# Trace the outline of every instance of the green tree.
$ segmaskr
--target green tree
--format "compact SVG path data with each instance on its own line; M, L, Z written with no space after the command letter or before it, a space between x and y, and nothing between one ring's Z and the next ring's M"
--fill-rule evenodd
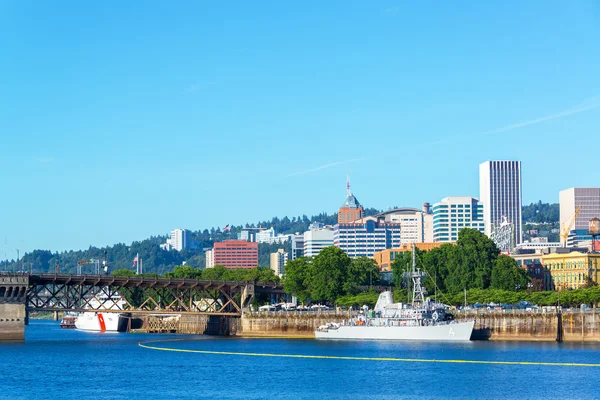
M118 269L113 271L112 274L112 275L117 276L123 276L127 277L132 276L136 276L136 272L128 269L122 268L124 269Z
M449 274L449 270L450 262L455 256L454 252L457 251L454 245L448 243L423 253L421 258L423 268L428 275L424 282L424 285L432 295L436 290L436 284L437 286L437 290L443 293L447 291L445 283L445 279Z
M311 270L310 289L311 299L318 301L328 301L333 302L339 297L346 294L345 288L349 287L348 282L349 271L352 260L348 257L344 251L334 246L324 248L314 259Z
M474 229L464 228L459 231L456 247L451 253L447 268L448 274L445 280L445 285L448 291L452 293L456 293L464 289L475 288L484 289L489 287L491 280L491 275L494 263L499 253L498 249L492 240L479 231Z
M491 283L491 288L512 291L525 290L530 279L525 269L519 267L514 259L505 255L501 255L495 260L492 272Z
M285 267L283 282L284 291L297 297L302 302L304 302L310 298L310 282L312 275L312 258L306 257L301 257L294 260L288 261Z
M357 257L359 258L352 259L348 269L347 276L345 280L344 291L347 293L356 293L358 289L358 286L377 285L380 279L378 266L374 259L367 257Z
M207 280L221 280L224 275L226 274L227 270L224 266L220 265L216 265L212 268L209 268L204 270L202 273L202 279Z
M179 265L181 266L176 266L172 272L167 272L164 276L168 278L173 278L198 279L202 279L202 270L185 265Z

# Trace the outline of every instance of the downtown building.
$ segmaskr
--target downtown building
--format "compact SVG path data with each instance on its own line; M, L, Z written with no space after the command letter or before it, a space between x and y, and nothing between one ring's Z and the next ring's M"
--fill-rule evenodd
M364 215L364 210L362 206L356 198L352 193L350 187L350 183L349 178L347 178L346 189L346 199L344 203L340 208L338 212L338 224L349 223L361 219Z
M348 178L346 189L346 199L338 211L338 224L335 225L333 231L333 245L341 249L350 257L372 257L376 252L395 247L400 246L401 227L400 223L386 221L384 215L373 217L364 217L364 210L357 199L351 192L349 179Z
M600 188L570 188L559 192L560 226L569 230L567 241L567 246L572 247L591 247L592 239L588 232L590 220L594 218L600 218ZM573 220L577 210L581 207L574 221Z
M213 249L206 252L206 268L211 268L217 265L223 266L226 268L254 268L258 266L258 242L249 242L242 240L226 240L222 242L215 242Z
M167 251L173 250L181 251L185 249L194 247L195 243L191 240L191 232L186 229L175 229L170 232L169 238L166 241L166 243L160 245L160 248Z
M433 242L433 215L431 211L430 203L424 203L422 209L412 208L398 208L389 210L376 215L377 218L384 218L386 222L400 224L400 245L415 243L429 243Z
M282 244L290 239L290 235L275 234L276 233L273 227L262 230L257 232L255 236L256 242L261 243L265 243L272 244L276 243L278 244Z
M304 256L304 234L298 233L296 233L290 236L291 244L291 260L294 260L303 256Z
M480 202L483 207L484 232L489 238L502 231L506 231L505 227L510 227L510 243L505 246L510 250L522 242L522 206L521 161L487 161L479 165L480 191Z
M317 227L311 224L312 228L311 228L303 234L303 256L308 257L313 257L319 254L320 251L326 247L333 246L334 244L334 231L329 227Z
M341 224L336 224L333 231L333 237L334 245L344 251L348 256L353 258L360 257L373 257L375 253L387 249L400 246L401 240L401 224L392 222L386 222L384 218L370 217L365 217L358 220Z
M478 199L471 197L446 197L439 202L433 205L433 242L456 242L458 238L458 233L461 229L466 228L476 229L483 233L485 231L484 212L483 206Z
M259 227L255 228L251 227L245 227L247 228L242 228L239 234L238 235L238 240L244 240L250 242L257 242L257 234L265 230L265 228Z
M270 254L270 267L277 276L282 277L284 273L284 268L288 260L288 253L283 250L285 249L278 249L278 251Z

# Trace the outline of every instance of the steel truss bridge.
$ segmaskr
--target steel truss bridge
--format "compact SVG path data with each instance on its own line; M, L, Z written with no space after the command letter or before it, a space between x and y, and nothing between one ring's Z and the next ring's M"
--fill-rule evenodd
M77 312L92 311L115 312L193 314L232 316L240 316L255 295L262 294L280 296L284 294L283 289L279 284L272 282L260 282L212 281L191 279L159 278L140 276L130 276L49 274L0 274L0 303L20 303L25 305L27 311L70 311ZM119 299L119 307L115 307L115 299Z

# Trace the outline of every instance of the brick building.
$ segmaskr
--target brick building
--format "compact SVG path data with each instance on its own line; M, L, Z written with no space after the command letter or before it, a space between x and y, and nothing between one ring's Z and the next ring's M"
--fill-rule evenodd
M212 252L212 266L221 265L227 268L254 268L258 266L258 242L248 242L244 240L226 240L222 242L215 242Z

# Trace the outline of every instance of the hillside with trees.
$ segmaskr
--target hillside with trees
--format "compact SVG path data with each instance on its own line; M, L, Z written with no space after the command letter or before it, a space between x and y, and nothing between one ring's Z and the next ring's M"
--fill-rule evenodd
M523 240L530 240L536 237L547 237L549 242L559 242L560 216L559 203L543 203L539 201L522 207L523 233Z
M558 203L542 203L542 201L538 201L537 203L533 203L522 207L522 218L523 224L528 223L546 223L550 224L554 223L558 223L560 219L560 211Z
M134 257L138 254L142 258L145 272L161 274L172 271L175 266L185 264L191 267L203 269L205 265L204 249L212 248L215 242L236 238L244 227L262 227L268 229L272 227L277 233L286 234L300 233L306 231L311 223L318 222L328 225L334 225L337 221L337 214L321 213L313 216L275 217L271 219L243 225L233 225L228 232L223 232L220 227L191 231L191 237L199 245L194 249L187 249L181 252L163 250L158 246L166 241L167 235L153 236L147 239L133 242L129 245L121 243L105 247L90 247L84 250L75 250L60 252L52 252L48 250L35 250L25 254L18 263L14 260L0 262L0 270L17 271L54 272L57 264L60 271L66 273L76 273L78 260L103 259L105 250L110 270L132 268ZM523 207L524 230L536 229L542 233L558 226L559 213L557 204L544 203L540 201ZM259 266L269 266L269 254L282 247L289 252L292 245L288 242L284 244L259 244ZM374 215L381 211L373 208L367 208L364 215ZM93 265L83 266L82 273L93 273ZM552 242L557 234L548 233L549 238ZM527 233L524 238L530 238Z
M7 271L32 271L40 273L54 272L58 264L60 273L77 273L77 262L84 260L97 259L103 260L105 250L107 263L110 267L110 271L126 269L134 270L133 265L133 260L138 253L143 262L144 272L150 273L163 274L172 270L176 266L184 264L194 268L205 269L205 257L204 250L213 247L214 243L229 239L235 239L243 227L262 227L268 229L272 227L277 233L288 234L306 231L311 223L316 222L333 225L337 222L337 213L331 214L323 213L309 217L305 215L291 218L285 217L281 218L275 217L268 221L242 225L231 226L229 232L222 232L221 228L215 228L191 231L191 236L198 244L197 249L186 249L180 252L175 250L167 251L160 248L160 244L165 243L167 236L154 236L141 241L135 241L128 245L121 243L105 247L97 247L91 246L87 249L74 251L52 252L48 250L35 250L24 255L18 263L14 260L0 262L0 270ZM291 252L291 242L281 244L259 243L259 266L268 267L270 263L269 254L281 248ZM82 273L94 274L94 265L87 265L82 267ZM380 211L370 208L365 210L366 215L374 215Z

